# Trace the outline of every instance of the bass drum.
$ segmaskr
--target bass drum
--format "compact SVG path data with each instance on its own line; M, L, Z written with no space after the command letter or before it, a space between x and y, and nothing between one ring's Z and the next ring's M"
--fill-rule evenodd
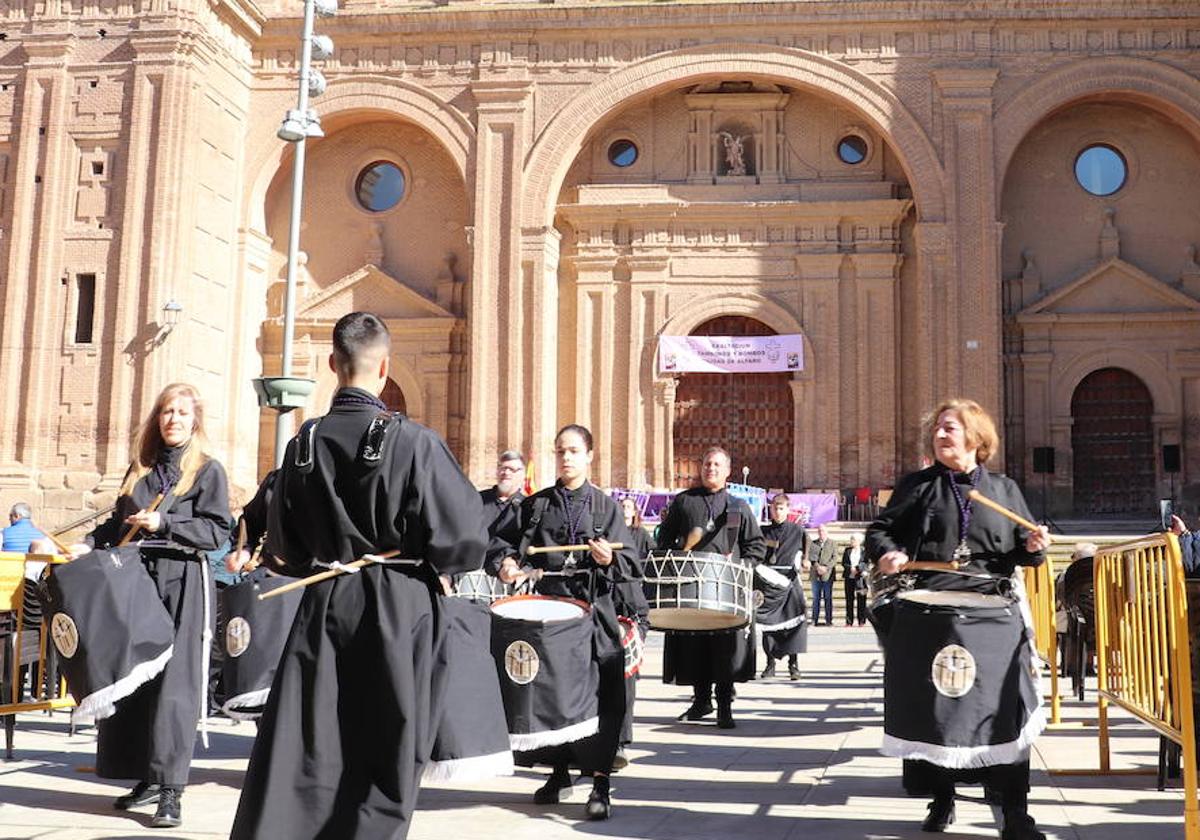
M651 553L645 562L644 588L649 607L649 618L652 629L675 631L707 631L736 629L746 626L753 616L753 572L749 566L716 553L670 550Z

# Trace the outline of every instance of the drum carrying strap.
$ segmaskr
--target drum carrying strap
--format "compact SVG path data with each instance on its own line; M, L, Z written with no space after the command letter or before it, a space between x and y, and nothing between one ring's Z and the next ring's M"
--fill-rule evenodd
M530 520L522 534L518 549L518 564L524 558L531 544L535 532L540 523L549 504L549 499L546 495L534 499Z
M300 474L307 474L312 471L314 463L314 448L315 434L321 419L320 417L306 420L296 435L296 445L294 453L294 464Z
M729 557L740 556L740 545L738 540L742 516L740 512L736 511L729 512L727 508L725 526Z

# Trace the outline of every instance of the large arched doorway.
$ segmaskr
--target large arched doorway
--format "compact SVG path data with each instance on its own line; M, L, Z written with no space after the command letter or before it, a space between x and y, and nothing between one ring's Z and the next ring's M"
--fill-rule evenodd
M1148 388L1135 374L1120 368L1103 368L1090 373L1076 387L1071 400L1074 507L1076 515L1125 515L1142 514L1153 508L1155 481L1152 416L1153 402Z
M790 489L793 473L793 404L789 382L791 373L782 372L751 374L690 373L681 375L676 396L673 427L675 487L689 487L697 481L703 452L710 446L721 446L730 452L732 462L732 481L741 481L741 468L748 465L750 482L758 486ZM755 336L776 334L774 330L758 320L742 316L723 316L706 321L691 332L695 335Z

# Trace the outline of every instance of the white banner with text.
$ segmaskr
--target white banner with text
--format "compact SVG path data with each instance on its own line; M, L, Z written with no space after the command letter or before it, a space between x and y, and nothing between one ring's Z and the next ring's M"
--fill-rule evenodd
M803 339L801 335L771 335L767 336L659 336L659 374L698 372L740 373L789 372L803 369Z

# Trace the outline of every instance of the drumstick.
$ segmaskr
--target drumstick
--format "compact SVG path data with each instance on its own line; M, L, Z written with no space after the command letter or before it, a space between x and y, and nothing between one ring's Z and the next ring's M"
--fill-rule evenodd
M46 534L47 538L53 543L60 553L70 558L71 553L70 548L62 542L53 534Z
M244 518L240 518L238 524L238 535L235 553L239 555L244 550L246 539L246 524Z
M267 535L265 532L260 538L250 558L241 571L248 573L255 570L261 564L261 560L265 545Z
M140 530L140 526L133 525L126 533L118 544L118 547L127 545L138 532ZM164 493L159 493L155 498L151 504L146 510L146 512L154 512L164 498Z
M550 546L541 546L529 547L526 552L527 555L533 555L554 552L587 551L592 547L587 544L576 544L572 545ZM624 543L610 543L609 547L614 550L624 549Z
M296 580L288 584L258 595L259 601L264 600L332 578L364 567L380 560L394 558L399 555L400 550L392 550L380 554L360 559L336 568L332 568L314 575Z
M993 510L1013 522L1032 532L1038 532L1041 526L1028 520L1009 509L985 496L976 489L971 489L967 494L969 498Z

